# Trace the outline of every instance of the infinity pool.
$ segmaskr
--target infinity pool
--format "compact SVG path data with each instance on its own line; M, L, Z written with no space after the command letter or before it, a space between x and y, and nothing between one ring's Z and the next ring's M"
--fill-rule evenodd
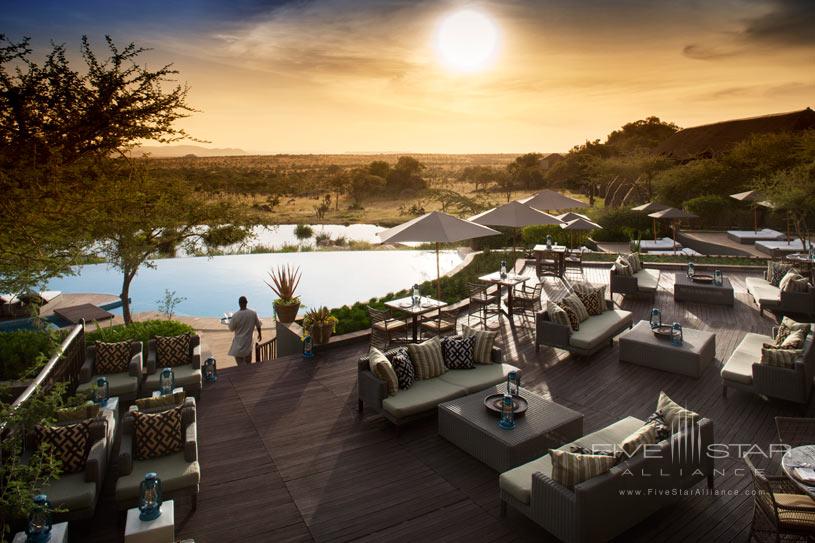
M265 282L268 270L284 263L300 267L302 274L299 290L303 308L325 305L331 308L366 300L409 287L414 283L435 278L435 252L402 250L398 251L330 251L295 253L280 253L162 259L154 261L156 268L142 268L132 283L130 294L132 311L155 311L167 288L186 299L176 307L177 315L220 317L224 312L237 310L237 297L244 295L249 299L249 305L263 315L271 315L275 296ZM77 267L77 275L54 279L48 283L47 289L68 292L89 292L118 294L121 290L121 273L102 263ZM441 251L440 266L443 275L462 263L462 257L455 251Z

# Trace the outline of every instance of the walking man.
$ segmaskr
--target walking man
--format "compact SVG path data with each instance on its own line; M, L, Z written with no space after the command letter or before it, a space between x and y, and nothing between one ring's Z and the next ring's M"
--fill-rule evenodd
M248 301L244 295L239 298L239 311L233 314L229 322L229 330L234 332L234 337L228 354L234 357L238 365L243 363L247 364L251 363L253 343L253 330L257 327L258 337L258 341L261 341L261 323L255 311L247 308Z

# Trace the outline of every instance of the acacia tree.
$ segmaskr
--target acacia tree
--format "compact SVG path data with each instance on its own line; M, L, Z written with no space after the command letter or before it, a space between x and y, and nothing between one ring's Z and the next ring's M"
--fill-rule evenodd
M139 56L146 50L131 43L120 50L108 36L105 54L101 57L94 52L87 38L83 36L80 52L84 66L78 71L68 62L65 45L54 45L42 62L35 62L29 39L13 42L0 34L0 205L0 291L15 291L41 283L54 276L68 272L92 241L95 220L108 221L105 210L113 208L112 201L95 190L98 181L109 175L115 156L123 157L137 141L171 142L189 137L184 131L174 126L175 121L194 111L186 104L187 88L172 81L175 71L168 65L152 71L138 64Z
M154 178L140 163L136 168L128 171L129 175L106 179L99 184L96 191L117 204L117 213L112 213L108 221L100 224L94 232L101 252L110 264L122 272L122 288L120 296L122 302L124 323L132 323L129 300L131 285L141 267L155 267L151 259L168 247L182 246L191 254L203 246L211 247L241 242L250 236L253 220L249 211L232 196L204 197L193 190L185 180L175 177Z
M761 192L773 205L775 209L785 212L793 224L797 237L803 241L805 251L811 246L810 226L815 220L815 162L800 165L785 171L781 171L769 177L761 179L754 184L754 188Z

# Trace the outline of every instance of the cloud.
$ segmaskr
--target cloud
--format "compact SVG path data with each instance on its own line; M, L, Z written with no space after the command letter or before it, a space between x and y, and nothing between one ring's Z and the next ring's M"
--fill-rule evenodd
M686 57L697 60L716 60L736 56L743 53L743 50L733 49L727 49L720 46L708 46L697 44L691 44L683 47L682 54Z

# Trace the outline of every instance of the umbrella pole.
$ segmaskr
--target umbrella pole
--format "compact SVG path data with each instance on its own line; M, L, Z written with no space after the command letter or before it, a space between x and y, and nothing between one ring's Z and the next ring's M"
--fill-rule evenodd
M657 239L657 219L655 218L653 218L653 230L654 240L656 243Z
M676 252L676 247L677 227L677 223L675 220L673 223L673 249L674 255Z
M758 218L758 208L755 204L754 207L754 232L758 233L757 232Z
M435 245L436 254L437 274L437 300L441 301L440 288L440 275L439 252L439 242L436 242Z

